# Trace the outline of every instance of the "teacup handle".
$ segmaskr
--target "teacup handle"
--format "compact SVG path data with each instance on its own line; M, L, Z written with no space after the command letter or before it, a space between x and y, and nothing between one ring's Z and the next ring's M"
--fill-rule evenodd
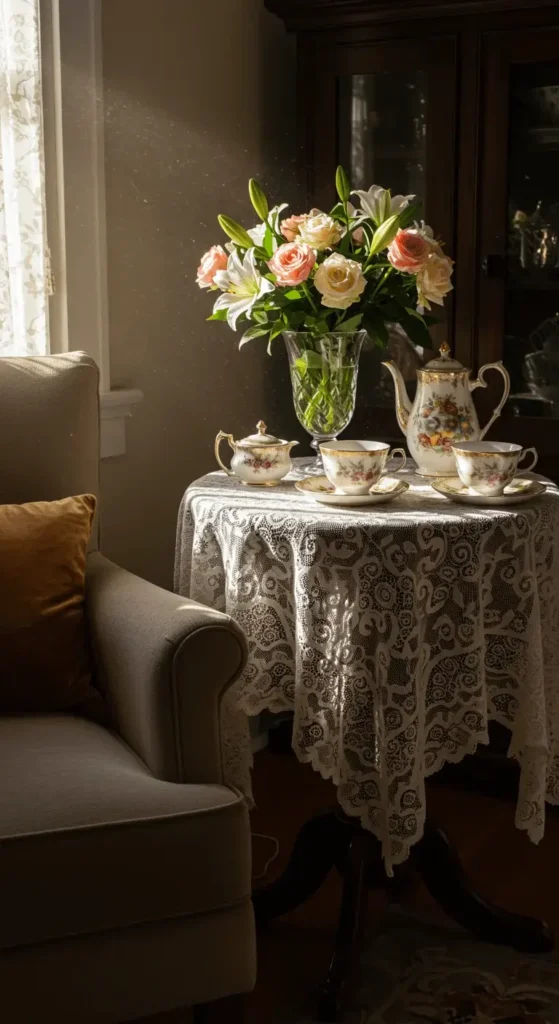
M220 445L223 440L227 440L233 451L235 451L232 434L228 434L220 431L217 436L215 441L214 452L216 460L223 471L229 476L235 476L235 473L222 462L220 455Z
M534 469L537 463L538 459L538 453L534 447L531 447L524 450L520 459L519 462L528 454L533 453L533 460L528 467L523 467L522 472L529 472Z
M387 461L392 458L396 455L400 455L402 460L401 465L393 472L398 472L403 470L406 464L407 458L406 454L403 448L393 448L389 453Z

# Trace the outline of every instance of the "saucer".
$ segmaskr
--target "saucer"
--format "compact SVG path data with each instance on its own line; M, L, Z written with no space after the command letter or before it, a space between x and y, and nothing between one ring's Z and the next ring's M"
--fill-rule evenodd
M324 504L355 506L374 505L392 500L407 491L409 487L408 483L395 477L383 476L378 483L371 488L368 493L353 495L338 492L325 476L317 476L315 477L308 477L295 483L296 490L311 496L316 500Z
M466 487L458 477L441 477L431 482L431 486L440 494L458 503L491 506L503 506L512 505L528 501L542 495L546 490L546 485L539 481L522 478L514 478L510 484L506 486L503 494L491 496L478 494Z

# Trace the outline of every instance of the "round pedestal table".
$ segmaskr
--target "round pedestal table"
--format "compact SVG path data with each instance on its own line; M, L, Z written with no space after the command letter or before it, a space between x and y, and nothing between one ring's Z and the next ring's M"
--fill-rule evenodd
M417 844L419 862L428 839L433 863L437 859L433 829L426 829L425 779L448 762L456 762L488 740L487 724L492 718L511 730L510 754L521 764L515 823L536 843L544 834L546 801L559 802L559 490L550 482L546 493L532 502L506 507L460 506L442 497L412 468L400 475L410 483L409 491L392 502L370 506L342 507L321 505L294 487L305 465L296 459L295 472L274 489L248 487L221 472L211 473L190 485L180 506L174 584L179 593L230 614L245 630L249 647L248 665L221 705L226 781L241 789L250 801L250 743L246 717L265 710L294 712L293 747L296 756L334 782L343 827L360 822L367 841L376 842L388 880ZM322 820L315 828L314 857L328 830L337 827ZM273 915L272 902L262 916Z

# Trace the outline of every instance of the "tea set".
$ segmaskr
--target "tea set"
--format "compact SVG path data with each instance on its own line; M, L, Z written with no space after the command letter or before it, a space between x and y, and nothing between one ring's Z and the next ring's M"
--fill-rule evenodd
M515 475L520 468L523 474L534 469L538 458L536 449L506 442L483 441L486 432L499 416L510 391L510 378L502 362L482 366L477 380L470 381L470 371L451 356L447 343L440 347L440 356L417 370L418 386L414 402L410 402L401 373L394 363L385 363L395 381L397 418L415 462L414 473L432 478L431 487L446 498L460 503L503 506L531 500L546 491L545 483ZM399 455L401 463L393 472L400 472L406 465L406 454L402 448L390 449L389 445L377 440L327 440L319 446L325 475L307 477L294 483L297 489L324 504L349 505L371 505L392 500L408 490L410 484L401 478L385 475L386 461ZM291 449L298 443L279 439L269 433L261 420L257 425L257 433L238 441L220 430L215 441L215 457L222 470L248 485L271 487L280 483L292 468ZM487 425L481 430L471 395L474 388L487 386L483 376L488 369L496 369L504 378L503 395ZM234 452L230 469L221 461L220 444L226 439ZM530 463L521 467L520 463L529 455L533 456Z

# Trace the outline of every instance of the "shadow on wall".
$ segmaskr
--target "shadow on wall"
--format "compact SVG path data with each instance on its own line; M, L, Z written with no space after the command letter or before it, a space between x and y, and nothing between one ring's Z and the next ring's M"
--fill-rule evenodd
M248 201L247 182L251 174L260 180L273 202L299 195L296 172L295 47L279 20L264 10L263 0L212 0L212 4L185 4L183 0L105 0L103 7L104 98L111 377L112 387L139 387L146 396L128 425L127 456L102 463L102 482L104 551L122 564L161 585L171 585L177 505L189 481L213 468L213 439L220 428L242 436L252 432L257 419L264 418L276 434L303 438L292 409L285 353L281 341L269 358L261 341L237 351L237 337L222 323L206 323L213 297L197 288L194 277L201 253L222 239L215 216L222 211L250 226L256 219Z

